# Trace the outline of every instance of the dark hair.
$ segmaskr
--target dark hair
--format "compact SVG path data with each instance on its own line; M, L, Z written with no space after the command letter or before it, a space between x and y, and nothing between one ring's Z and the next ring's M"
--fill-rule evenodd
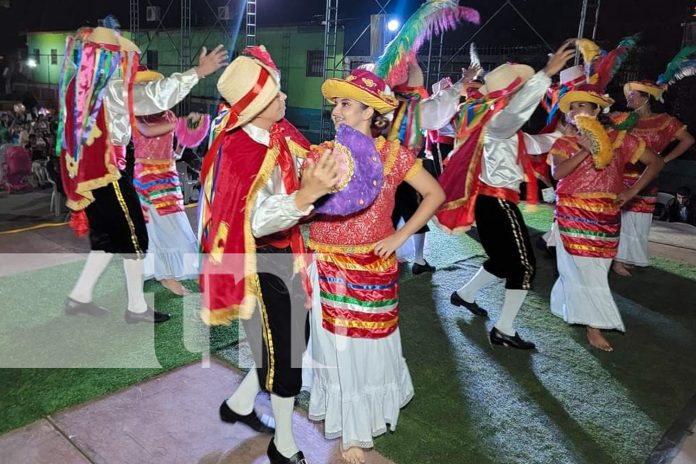
M681 186L676 190L676 194L686 197L690 197L691 195L691 191L689 187L685 186Z
M377 110L373 108L374 111L374 113L371 122L371 129L375 131L381 132L389 127L390 121L385 115L380 114ZM361 102L359 102L363 110L368 108L372 108L372 107Z
M600 106L596 103L590 102L584 102L592 106L593 110L600 109L600 111L597 116L597 119L602 125L607 126L611 126L612 122L608 114L604 113L603 109L599 107Z

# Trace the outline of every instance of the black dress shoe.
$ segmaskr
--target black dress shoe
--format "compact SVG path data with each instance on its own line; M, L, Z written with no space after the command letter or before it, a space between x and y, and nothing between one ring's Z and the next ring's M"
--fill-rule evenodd
M431 272L429 273L435 272L436 268L428 263L424 260L425 264L420 264L416 262L412 265L412 274L417 275L422 273Z
M253 410L250 414L244 416L236 413L230 409L225 400L222 402L219 411L221 420L225 422L232 423L241 422L258 432L262 433L273 434L275 430L273 422L264 417L265 421L259 418Z
M285 457L277 450L273 439L272 438L268 446L267 455L269 458L271 464L308 464L308 462L301 451L299 451L290 458Z
M488 313L485 309L481 308L474 302L470 303L466 301L458 295L457 291L452 293L450 301L452 305L458 306L462 306L464 307L477 316L488 317Z
M148 307L146 311L142 313L137 313L127 310L125 314L125 321L129 324L133 324L142 322L157 323L161 323L167 321L171 318L171 314L160 312Z
M497 328L493 327L493 328L490 332L489 338L491 343L497 345L501 345L507 347L511 347L523 350L528 350L535 349L535 344L531 342L526 341L521 338L517 332L516 332L514 336L509 336L499 331Z
M86 303L81 303L69 297L64 301L64 310L66 315L88 314L94 316L103 317L109 314L107 310L97 305L92 302Z

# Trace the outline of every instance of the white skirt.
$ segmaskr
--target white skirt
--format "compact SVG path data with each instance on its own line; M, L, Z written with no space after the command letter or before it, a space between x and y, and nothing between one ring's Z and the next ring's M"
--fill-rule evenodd
M648 213L642 213L622 210L621 215L621 224L619 244L616 260L625 263L641 267L649 266L648 243L650 230L652 222L652 214Z
M568 253L563 244L558 228L556 228L556 253L559 276L552 289L551 296L551 312L570 324L580 324L599 329L614 329L625 332L625 327L620 314L609 287L608 275L612 260L607 258L596 258L575 256Z
M316 266L312 265L310 271L314 290L311 323L312 354L314 359L311 392L308 415L311 420L323 420L326 439L332 439L341 437L344 449L352 447L373 448L373 438L396 428L400 411L413 397L414 391L409 371L402 353L399 329L386 337L379 339L352 338L334 334L323 328L318 279Z
M144 264L145 280L154 278L160 280L165 279L186 280L198 278L198 258L197 241L185 212L178 212L161 216L151 204L149 210L149 220L146 225L149 238L149 245Z

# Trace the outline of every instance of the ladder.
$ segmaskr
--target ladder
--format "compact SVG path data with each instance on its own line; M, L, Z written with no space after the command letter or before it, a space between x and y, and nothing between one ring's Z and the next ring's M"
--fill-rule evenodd
M137 45L139 41L140 27L139 22L139 0L129 0L129 6L130 20L129 27L131 34L132 41Z
M337 69L337 46L338 24L338 0L326 0L325 29L323 60L324 64L323 68L322 83L331 78L342 77L342 71ZM333 106L322 97L320 124L320 138L319 143L327 140L333 136L334 130L330 115Z
M256 0L248 0L246 10L246 46L256 46L256 24L257 26L256 17Z

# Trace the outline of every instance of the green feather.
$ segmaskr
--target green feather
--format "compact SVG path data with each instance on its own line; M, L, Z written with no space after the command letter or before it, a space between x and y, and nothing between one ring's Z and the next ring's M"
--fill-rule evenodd
M667 66L665 72L658 77L657 82L660 85L664 85L670 83L680 70L684 62L688 61L689 57L696 52L696 46L689 46L681 49L670 62Z

